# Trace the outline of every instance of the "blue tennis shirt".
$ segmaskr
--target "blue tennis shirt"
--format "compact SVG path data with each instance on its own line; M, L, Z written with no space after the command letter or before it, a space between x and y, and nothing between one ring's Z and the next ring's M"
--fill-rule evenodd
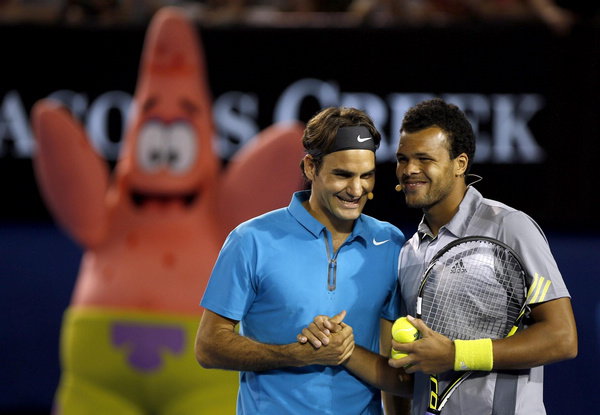
M311 193L302 191L294 194L288 207L272 211L241 224L228 237L220 253L201 303L203 307L223 316L240 322L240 333L262 343L285 344L296 342L296 336L318 315L334 315L343 310L348 311L344 322L353 327L355 343L379 354L380 317L393 321L400 313L400 299L397 276L399 251L405 239L401 231L392 225L363 214L357 219L352 233L337 252L333 252L331 234L302 205ZM322 414L381 414L380 392L354 376L342 366L313 365L299 368L291 367L259 372L241 372L238 399L238 414L294 414L311 412ZM329 259L336 260L335 274Z

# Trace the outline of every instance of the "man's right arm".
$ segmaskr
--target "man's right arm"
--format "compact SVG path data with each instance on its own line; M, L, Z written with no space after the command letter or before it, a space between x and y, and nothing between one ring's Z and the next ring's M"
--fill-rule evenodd
M315 348L310 344L293 343L281 345L260 343L235 332L237 321L226 318L205 308L198 330L195 343L195 351L196 359L202 367L241 371L259 371L270 370L285 367L300 367L314 364L327 365L339 365L350 357L354 349L354 338L351 327L347 327L331 338L333 347L321 348Z

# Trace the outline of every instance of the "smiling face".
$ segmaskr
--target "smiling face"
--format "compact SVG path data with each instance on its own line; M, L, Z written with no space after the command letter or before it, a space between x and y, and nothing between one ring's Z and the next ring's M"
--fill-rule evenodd
M411 133L402 132L397 152L397 166L396 175L403 188L406 198L406 202L409 207L420 208L427 212L437 206L443 209L455 210L464 194L464 173L468 159L464 153L460 155L455 159L451 159L446 135L438 126Z
M375 155L373 151L367 150L355 150L336 151L324 156L318 172L315 163L310 155L305 156L305 173L308 179L312 181L312 191L309 203L309 212L329 229L350 232L354 222L360 215L367 200L367 194L373 190L375 179Z

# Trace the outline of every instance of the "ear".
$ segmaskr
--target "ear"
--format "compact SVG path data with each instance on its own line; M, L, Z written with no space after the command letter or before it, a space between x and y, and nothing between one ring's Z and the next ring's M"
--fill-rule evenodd
M467 168L469 159L466 153L461 153L460 155L456 157L454 161L456 170L455 172L456 176L464 176L465 173Z
M308 180L313 181L315 176L316 168L313 157L311 155L307 154L304 158L304 171L305 175Z

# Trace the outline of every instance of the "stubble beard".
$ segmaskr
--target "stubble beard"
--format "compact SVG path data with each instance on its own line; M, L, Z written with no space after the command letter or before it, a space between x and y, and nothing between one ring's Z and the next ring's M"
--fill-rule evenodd
M450 194L449 188L443 184L430 189L424 194L420 196L414 195L411 198L410 195L406 195L405 199L408 207L411 208L421 209L425 212L432 208L436 205L442 201Z
M410 200L407 196L406 199L406 203L409 208L421 209L426 210L435 204L430 199L430 197L425 196L420 198L416 200Z

